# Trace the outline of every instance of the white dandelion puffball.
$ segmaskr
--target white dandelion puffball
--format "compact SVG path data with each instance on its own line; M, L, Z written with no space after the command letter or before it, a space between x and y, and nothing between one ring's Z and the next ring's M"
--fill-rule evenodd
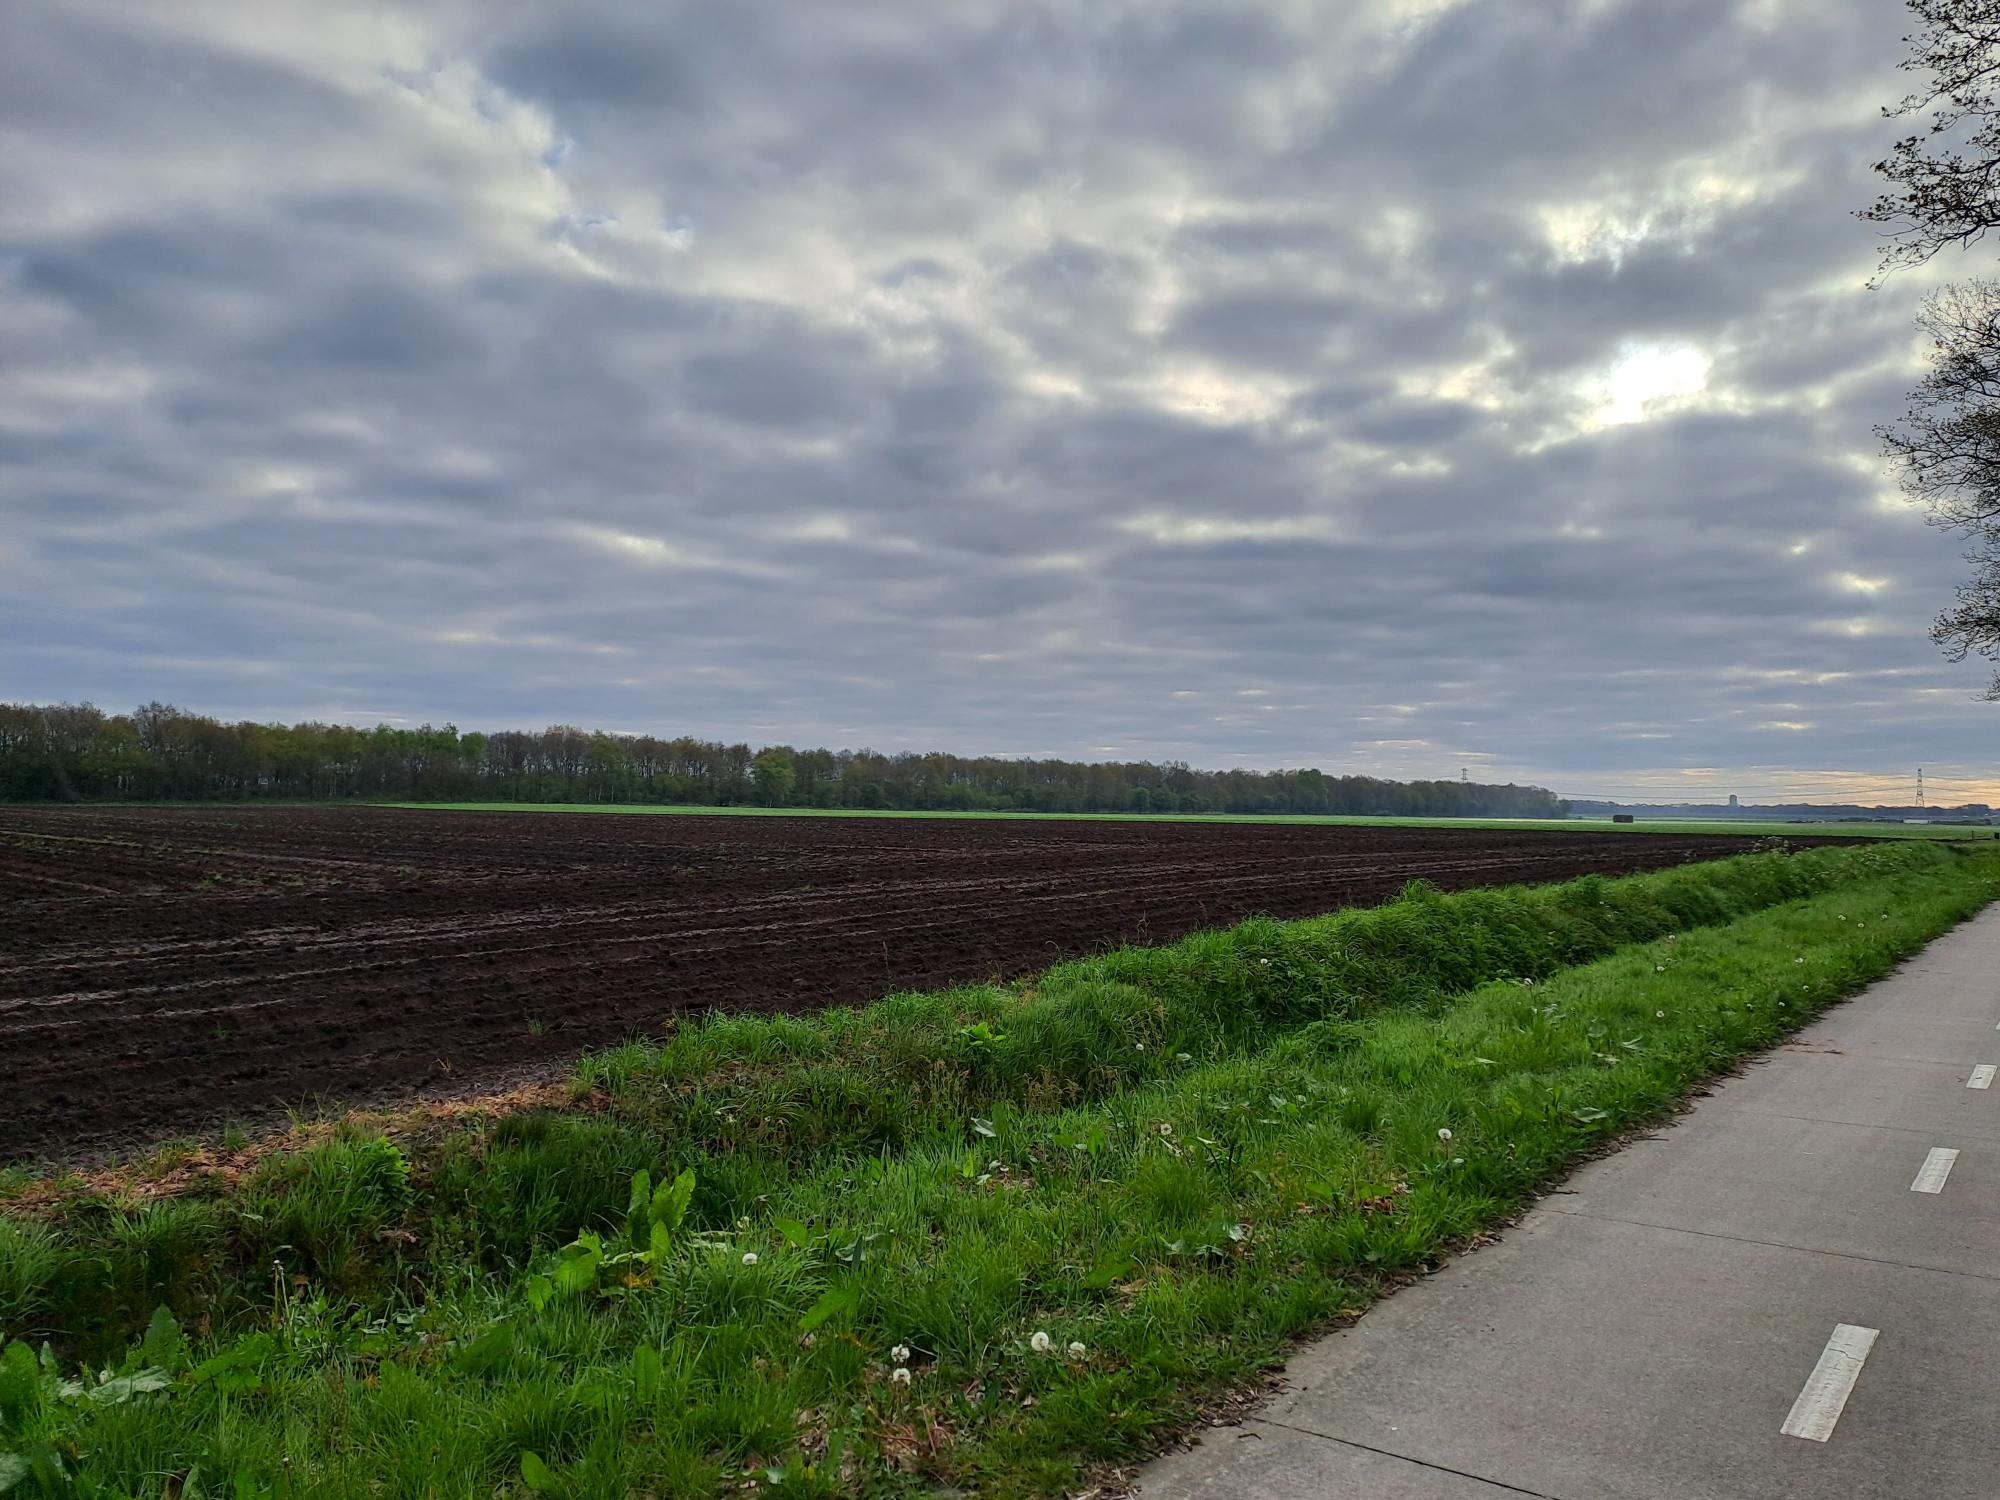
M1087 1351L1085 1344L1080 1341L1073 1341L1067 1345L1067 1353L1072 1360L1080 1360L1086 1357Z
M1046 1353L1050 1351L1051 1345L1050 1336L1044 1331L1035 1331L1030 1340L1030 1346L1035 1353Z
M892 1383L903 1386L908 1386L911 1382L911 1373L909 1369L904 1367L898 1367L890 1374Z
M904 1366L909 1363L911 1356L911 1350L908 1345L898 1344L891 1349L891 1361L897 1366Z
M1440 1128L1437 1133L1438 1139L1442 1142L1450 1142L1453 1138L1453 1132L1448 1128Z
M746 1266L754 1266L758 1264L759 1258L756 1252L746 1252L742 1257L742 1264Z

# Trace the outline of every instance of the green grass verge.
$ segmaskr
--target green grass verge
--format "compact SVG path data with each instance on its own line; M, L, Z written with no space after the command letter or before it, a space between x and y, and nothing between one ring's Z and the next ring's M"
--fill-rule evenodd
M1906 844L1761 856L1528 892L1413 893L1388 907L1302 923L1268 923L1056 969L1030 990L906 998L844 1016L721 1023L589 1064L595 1112L521 1117L424 1141L338 1138L209 1197L140 1208L88 1202L0 1222L0 1327L23 1336L0 1361L0 1446L30 1492L159 1493L167 1478L214 1492L451 1495L548 1486L570 1494L723 1493L752 1482L804 1494L1060 1491L1088 1464L1130 1457L1324 1322L1509 1212L1581 1155L1870 978L2000 892L2000 857ZM45 1369L29 1341L111 1337L116 1330L62 1325L106 1308L65 1297L90 1261L124 1261L133 1313L154 1296L178 1307L129 1351L91 1350L110 1385L56 1356ZM635 1164L661 1182L691 1159L689 1192L627 1193Z
M581 1060L575 1082L592 1109L407 1143L420 1168L411 1203L393 1214L356 1211L343 1186L363 1170L340 1153L267 1162L230 1194L191 1195L159 1208L85 1199L64 1215L65 1248L41 1301L45 1330L90 1355L139 1328L163 1296L181 1317L226 1323L265 1296L272 1260L343 1297L369 1297L438 1265L505 1270L585 1225L604 1225L624 1210L624 1180L637 1169L667 1176L698 1169L697 1221L730 1223L802 1169L825 1157L898 1151L1001 1109L1067 1108L1180 1073L1184 1057L1210 1062L1254 1052L1309 1021L1360 1018L1391 1007L1432 1008L1492 977L1541 978L1634 942L1725 921L1798 897L1896 871L1954 861L1940 845L1841 846L1740 857L1619 879L1587 878L1555 886L1486 888L1443 897L1418 885L1400 901L1286 924L1267 920L1064 964L1026 984L900 995L866 1008L796 1016L719 1018L685 1028L661 1045L631 1045ZM171 1168L187 1150L170 1144L155 1157Z
M704 816L1081 821L1305 825L1383 827L1449 827L1498 830L1667 833L1799 837L1830 836L1903 839L2000 839L2000 830L1958 825L1886 824L1835 822L1800 823L1686 819L1651 819L1616 825L1608 819L1528 819L1265 814L1067 813L798 808L633 804L382 802L368 805L413 810L525 813L569 813Z

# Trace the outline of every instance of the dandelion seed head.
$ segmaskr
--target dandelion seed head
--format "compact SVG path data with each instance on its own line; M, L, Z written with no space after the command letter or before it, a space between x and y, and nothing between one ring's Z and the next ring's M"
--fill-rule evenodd
M908 1345L898 1344L891 1349L891 1358L894 1364L901 1366L907 1365L911 1357L911 1350Z
M1071 1341L1067 1347L1067 1353L1071 1359L1079 1360L1084 1358L1087 1353L1086 1345L1079 1341Z
M742 1257L742 1264L746 1266L754 1266L758 1264L759 1258L757 1252L745 1252Z
M1031 1335L1030 1343L1031 1349L1037 1353L1048 1353L1051 1347L1051 1339L1047 1332L1038 1330Z
M908 1368L898 1367L891 1374L891 1382L897 1385L908 1386L911 1382L911 1373Z

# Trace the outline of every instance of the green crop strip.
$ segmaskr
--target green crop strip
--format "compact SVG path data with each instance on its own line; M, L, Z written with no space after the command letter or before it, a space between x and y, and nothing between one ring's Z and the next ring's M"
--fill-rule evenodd
M1414 828L1461 828L1559 833L1630 833L1711 834L1744 837L1816 837L1975 840L2000 837L1993 829L1965 824L1918 824L1839 821L1807 822L1699 819L1645 819L1618 825L1605 818L1523 818L1325 814L1069 812L783 807L691 804L609 803L423 802L382 801L368 805L428 812L571 813L650 816L855 818L864 819L1087 821L1130 823L1219 823Z
M0 1487L80 1493L178 1493L489 1494L499 1485L573 1493L932 1493L941 1483L999 1495L1059 1492L1092 1464L1129 1458L1329 1319L1498 1219L1610 1133L1658 1116L1689 1088L1853 989L2000 892L2000 859L1909 844L1749 857L1628 880L1445 896L1421 890L1388 907L1292 924L1263 923L1054 970L1026 992L964 991L810 1020L725 1021L590 1065L596 1113L539 1115L423 1141L335 1140L215 1197L126 1209L90 1203L0 1227L0 1325L20 1337L0 1366ZM143 1256L165 1280L126 1288L127 1322L113 1328L104 1304L65 1296L85 1260ZM232 1235L267 1253L252 1304L248 1267L201 1260ZM94 1349L93 1374L35 1341L124 1340ZM149 1295L181 1312L143 1319Z

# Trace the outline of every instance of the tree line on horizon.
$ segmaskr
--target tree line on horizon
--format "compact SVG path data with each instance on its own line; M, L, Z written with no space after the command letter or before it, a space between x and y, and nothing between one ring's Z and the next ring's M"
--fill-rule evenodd
M988 811L1357 814L1560 818L1568 805L1544 788L1444 780L1400 782L1362 776L1331 776L1315 769L1205 771L1177 762L1101 762L798 748L607 733L558 724L538 732L462 732L453 726L231 723L155 702L122 716L86 704L0 704L0 801L411 800Z

